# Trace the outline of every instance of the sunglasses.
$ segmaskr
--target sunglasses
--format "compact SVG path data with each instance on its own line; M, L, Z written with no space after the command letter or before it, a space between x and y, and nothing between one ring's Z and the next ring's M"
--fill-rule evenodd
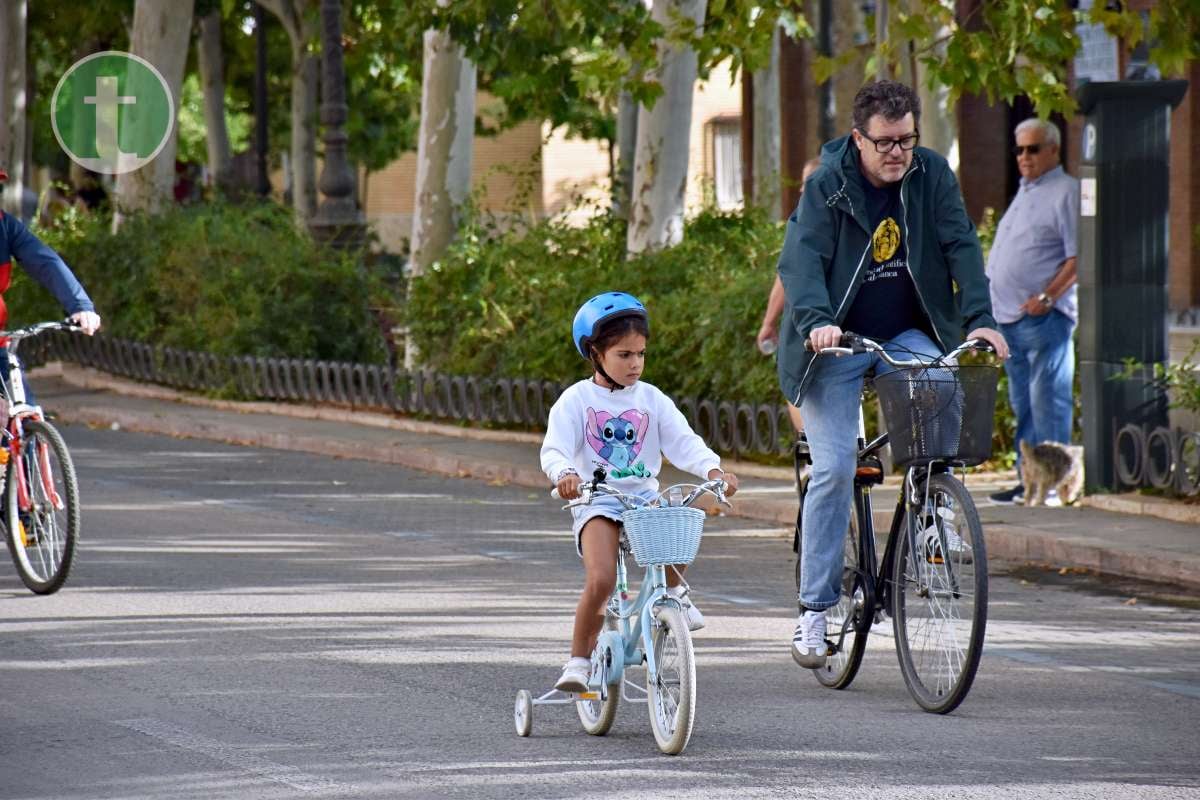
M1042 145L1040 144L1023 145L1017 145L1012 150L1013 154L1018 157L1022 156L1026 152L1031 155L1035 155L1040 152Z

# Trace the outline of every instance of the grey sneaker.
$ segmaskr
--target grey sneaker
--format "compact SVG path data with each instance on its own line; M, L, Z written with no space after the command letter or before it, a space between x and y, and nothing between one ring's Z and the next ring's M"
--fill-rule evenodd
M825 640L826 632L826 611L815 611L806 609L800 616L795 632L791 649L793 658L802 668L815 669L824 666L828 653Z

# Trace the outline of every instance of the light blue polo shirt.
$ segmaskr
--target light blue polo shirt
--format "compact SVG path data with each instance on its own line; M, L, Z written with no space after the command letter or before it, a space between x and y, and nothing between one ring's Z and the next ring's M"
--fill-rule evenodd
M1079 216L1079 181L1058 166L1032 181L1022 178L1018 193L1000 220L986 266L995 320L1000 323L1014 323L1025 316L1020 307L1029 299L1044 291L1065 260L1077 255L1077 228ZM1073 287L1056 300L1054 307L1075 321L1077 317L1077 291Z

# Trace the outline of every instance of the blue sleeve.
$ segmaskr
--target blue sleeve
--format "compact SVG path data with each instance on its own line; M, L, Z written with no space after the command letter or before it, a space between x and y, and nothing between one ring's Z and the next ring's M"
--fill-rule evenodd
M52 293L69 315L82 311L94 311L94 304L80 283L58 254L34 235L15 217L5 214L0 219L0 225L6 238L10 252L20 266L40 284Z

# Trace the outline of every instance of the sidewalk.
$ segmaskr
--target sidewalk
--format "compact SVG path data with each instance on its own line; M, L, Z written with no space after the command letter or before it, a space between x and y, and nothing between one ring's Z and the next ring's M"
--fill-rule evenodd
M94 370L53 364L32 372L31 379L42 407L65 422L118 427L133 431L378 461L448 475L548 489L548 483L538 466L539 434L477 430L336 408L278 404L218 401L112 377ZM1060 509L992 505L986 495L1015 482L1012 474L969 474L967 484L976 498L992 558L1089 569L1109 574L1181 584L1200 592L1200 506L1171 505L1172 520L1150 515L1154 505L1132 495L1095 498L1109 506L1140 513L1119 513L1092 506ZM742 479L742 489L734 500L734 515L779 525L781 538L790 538L797 508L791 470L744 463L725 464ZM899 481L891 480L874 493L877 530L888 531ZM668 483L686 478L668 466L662 479Z

